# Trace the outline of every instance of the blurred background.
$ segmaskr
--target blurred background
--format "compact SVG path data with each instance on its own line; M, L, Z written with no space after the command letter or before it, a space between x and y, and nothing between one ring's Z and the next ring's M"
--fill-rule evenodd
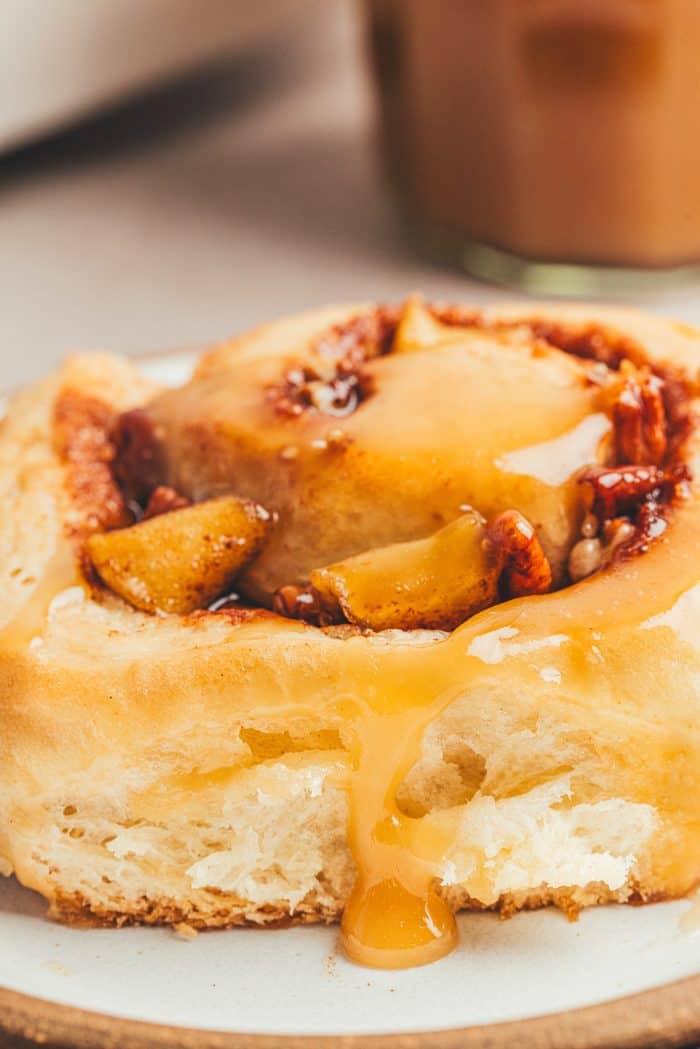
M69 350L100 348L129 352L196 346L214 341L276 315L328 302L398 299L415 290L445 300L482 301L514 294L433 260L405 233L377 145L380 136L362 8L351 0L119 0L42 0L41 4L4 0L0 16L0 237L1 299L0 385L14 384L39 374ZM428 137L414 145L437 164L436 171L454 170L460 158L432 154L445 141L460 141L460 114L469 111L469 98L456 101L447 60L434 62L430 82L443 85L423 109ZM626 286L625 298L700 323L700 280L689 270L682 280ZM380 4L373 47L381 46L383 87L392 61L405 63L392 36L383 37L391 3ZM628 80L610 82L615 91L629 90L632 77L661 76L641 27L641 66L630 65ZM440 113L450 115L445 139L429 142ZM386 108L382 135L392 134L391 109ZM539 53L537 91L546 90ZM451 72L463 68L461 55L453 56ZM433 56L442 54L440 41L433 40Z

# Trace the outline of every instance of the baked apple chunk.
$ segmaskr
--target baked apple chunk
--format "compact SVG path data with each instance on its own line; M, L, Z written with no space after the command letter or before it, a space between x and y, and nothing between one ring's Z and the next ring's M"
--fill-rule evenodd
M146 612L185 615L207 607L232 588L237 575L258 553L271 523L271 516L259 505L231 496L223 496L199 504L162 513L126 528L93 535L86 542L86 554L101 580L113 591L133 606Z
M376 631L391 629L428 629L451 630L477 612L499 601L499 593L515 596L548 592L552 579L550 567L532 526L515 510L498 515L488 525L476 511L470 510L429 538L373 550L328 567L311 571L309 587L284 586L275 594L274 609L282 614L321 623L346 622Z

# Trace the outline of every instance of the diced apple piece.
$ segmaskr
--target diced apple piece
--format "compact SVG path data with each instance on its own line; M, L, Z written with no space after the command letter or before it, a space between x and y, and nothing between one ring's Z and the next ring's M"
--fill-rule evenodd
M108 587L132 605L146 612L185 615L207 607L229 589L237 573L256 556L270 527L271 517L264 508L250 501L226 496L160 515L128 528L92 536L87 542L86 551L97 573Z
M375 549L310 573L310 581L327 607L338 606L349 622L377 631L385 629L434 629L451 630L478 611L496 602L502 561L487 537L483 518L476 511L470 510L428 538Z

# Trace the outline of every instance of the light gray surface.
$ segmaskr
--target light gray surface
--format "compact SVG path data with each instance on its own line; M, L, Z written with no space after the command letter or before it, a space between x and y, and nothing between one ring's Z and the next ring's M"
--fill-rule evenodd
M503 294L418 260L400 243L389 198L378 175L370 133L370 102L351 5L340 0L319 0L317 13L269 50L221 75L182 89L60 141L0 161L0 384L13 384L39 374L70 349L99 347L129 352L204 344L278 314L331 301L397 298L416 288L443 298L473 300ZM650 306L700 322L700 287L662 297Z

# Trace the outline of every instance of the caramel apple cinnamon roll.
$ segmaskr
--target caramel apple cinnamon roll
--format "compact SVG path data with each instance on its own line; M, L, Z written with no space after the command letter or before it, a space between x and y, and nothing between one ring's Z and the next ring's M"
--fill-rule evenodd
M205 353L184 387L159 389L132 366L112 357L79 357L13 402L0 435L0 477L6 500L0 535L5 596L0 637L0 868L46 896L56 917L109 924L186 922L196 928L341 919L347 953L362 964L399 968L439 958L455 943L454 911L463 908L521 909L554 903L573 916L583 906L610 901L642 902L681 896L700 881L700 590L697 408L700 336L692 329L631 311L524 305L484 310L425 303L415 297L400 305L330 309L282 320Z

